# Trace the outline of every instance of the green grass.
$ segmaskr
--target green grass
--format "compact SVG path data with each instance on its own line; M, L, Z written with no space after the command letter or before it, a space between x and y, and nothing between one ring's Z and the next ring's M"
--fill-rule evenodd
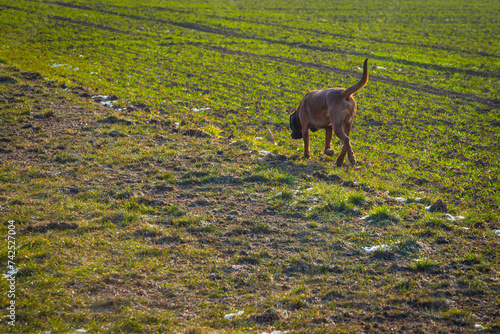
M494 1L356 1L335 4L325 1L137 1L0 1L0 207L3 212L0 233L6 240L9 220L16 221L16 327L0 322L0 332L73 332L81 328L90 333L245 333L283 331L302 333L471 331L479 323L489 332L498 332L498 308L499 218L500 64L496 37L499 4ZM323 155L324 131L311 134L311 160L302 159L302 142L291 140L287 117L308 90L351 85L359 79L363 59L369 57L370 82L355 95L359 109L350 138L359 165L337 168L334 159ZM442 212L430 212L424 209L442 198L454 220ZM0 279L1 305L10 303L8 281ZM10 257L6 241L0 249L0 263L5 268ZM102 106L94 96L114 96L112 106ZM366 253L363 248L386 244L390 249ZM227 321L223 315L244 310L243 314ZM331 146L338 155L341 145L335 137Z
M369 212L369 214L365 219L370 223L376 224L395 223L399 222L401 219L397 213L391 211L387 206L383 205L382 206L378 206Z

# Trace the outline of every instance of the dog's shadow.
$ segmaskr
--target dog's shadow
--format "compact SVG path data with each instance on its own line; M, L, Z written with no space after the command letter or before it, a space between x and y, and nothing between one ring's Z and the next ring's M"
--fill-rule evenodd
M343 179L339 176L335 174L330 174L327 167L327 164L334 164L335 160L327 157L320 157L321 161L306 160L308 163L300 163L306 161L299 155L288 156L281 154L277 154L269 153L266 157L259 161L259 163L263 169L267 168L274 169L283 174L292 176L294 179L310 181L315 180L320 180L335 183L344 183ZM339 168L346 168L344 167L336 167Z

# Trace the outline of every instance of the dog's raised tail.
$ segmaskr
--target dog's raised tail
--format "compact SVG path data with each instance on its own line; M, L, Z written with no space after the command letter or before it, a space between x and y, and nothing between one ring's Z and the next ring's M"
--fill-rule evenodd
M364 86L365 86L368 81L368 76L369 78L368 71L368 67L367 62L368 64L368 57L364 62L363 69L363 73L362 77L359 82L352 86L346 89L341 93L341 97L344 98L348 98Z

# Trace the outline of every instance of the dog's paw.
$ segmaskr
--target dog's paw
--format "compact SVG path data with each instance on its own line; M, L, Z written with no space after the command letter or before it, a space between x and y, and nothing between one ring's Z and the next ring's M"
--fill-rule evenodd
M332 149L326 149L324 152L325 154L329 156L333 156L334 154L334 150Z
M310 154L306 153L304 153L303 156L304 159L309 159L310 158Z
M348 156L350 164L354 166L355 164L356 166L356 160L354 156L355 155L349 155L349 158Z

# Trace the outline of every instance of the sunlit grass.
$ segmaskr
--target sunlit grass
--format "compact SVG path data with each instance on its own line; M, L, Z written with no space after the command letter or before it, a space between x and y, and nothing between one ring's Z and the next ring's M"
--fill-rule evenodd
M245 4L233 2L147 2L139 4L127 0L79 3L20 1L14 4L0 0L2 31L0 38L0 204L6 220L15 219L17 232L17 328L1 327L16 332L73 332L80 328L92 332L270 332L274 330L313 332L409 331L471 331L476 321L494 332L498 285L498 177L498 64L493 36L496 3L431 2L385 3L355 1L351 3L259 1ZM359 79L362 60L369 56L371 79L356 95L358 111L350 139L359 165L337 168L334 159L323 156L324 130L311 135L312 159L302 159L303 142L289 138L288 117L308 90L352 85ZM112 107L104 107L89 97L114 94L119 98ZM439 198L447 203L449 213L425 210ZM210 136L188 135L186 130L202 130ZM227 321L223 316L241 310L245 313ZM335 137L331 146L338 155L342 146ZM10 253L2 246L0 257L5 263ZM7 224L0 224L0 234L7 236ZM7 281L2 280L0 290L7 291ZM371 253L364 249L385 246Z

